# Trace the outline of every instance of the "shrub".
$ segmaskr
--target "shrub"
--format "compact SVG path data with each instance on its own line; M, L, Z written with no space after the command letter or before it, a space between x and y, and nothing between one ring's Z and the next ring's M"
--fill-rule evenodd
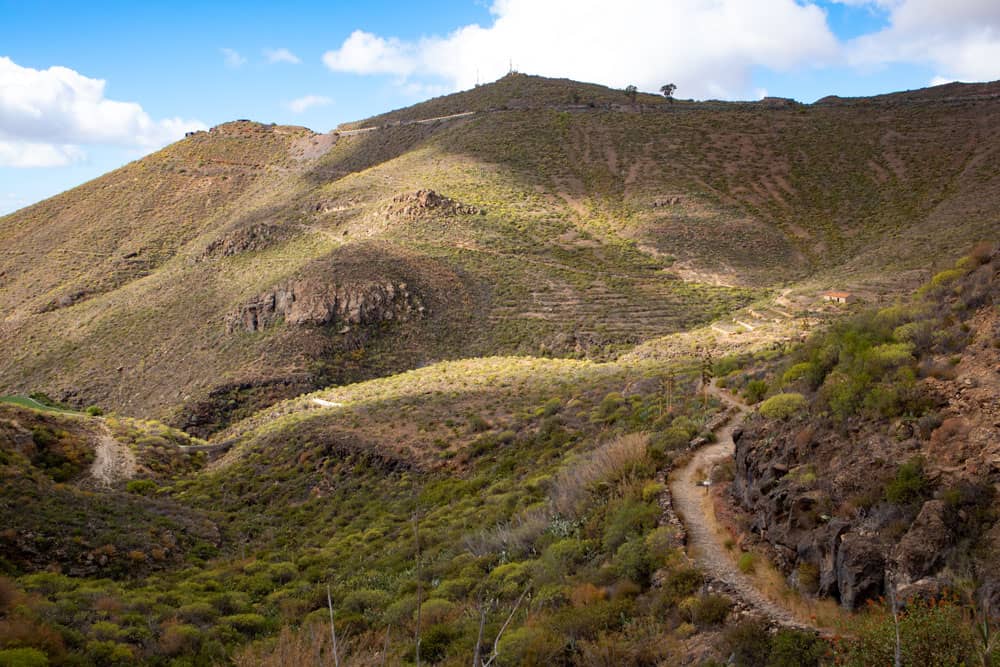
M431 598L421 604L420 611L421 624L426 626L444 623L454 612L456 607L455 604L442 598Z
M665 459L666 453L686 447L691 439L691 436L686 429L675 426L671 426L664 430L654 433L650 438L649 450L651 455L657 462L662 463Z
M18 590L13 581L6 577L0 575L0 615L3 615L14 606L15 602L19 596Z
M899 615L899 627L902 662L906 665L953 665L972 664L973 636L964 619L962 610L951 602L924 601L916 600L908 605L907 609ZM895 644L895 630L892 615L884 608L872 608L857 621L850 640L838 647L837 663L853 667L865 667L878 664L887 665L893 664Z
M930 287L939 287L950 284L963 276L966 272L960 269L946 269L933 276L930 282Z
M813 633L788 629L781 629L772 638L769 658L767 663L768 667L817 667L829 657L830 651L829 645Z
M104 414L103 409L95 405L91 405L86 408L85 411L86 414L92 416L100 416Z
M759 408L760 414L769 419L786 419L804 410L807 404L805 397L801 394L797 393L782 393L771 397L762 403Z
M768 384L766 381L757 379L758 380L751 380L746 386L743 393L744 398L748 404L755 404L762 400L767 393L768 389Z
M196 652L201 642L201 632L197 627L187 624L169 624L164 629L159 643L160 650L167 655L172 656Z
M32 648L17 648L13 649L0 650L0 667L47 667L49 663L47 656L39 650Z
M806 361L794 364L782 375L782 384L789 384L800 380L804 380L808 382L811 389L814 389L822 383L823 377L823 373L821 368L818 364Z
M605 423L610 424L627 416L628 412L628 405L624 397L619 392L613 392L606 395L599 405L597 406L591 414L591 421L598 423Z
M145 496L155 493L158 487L154 481L147 479L130 480L126 485L126 490L130 493Z
M729 599L721 595L711 594L700 598L691 610L691 620L696 626L703 627L718 625L722 624L726 618L732 605Z
M457 631L448 624L435 624L430 627L422 634L420 642L420 649L421 659L431 663L438 662L446 657L449 645L458 635Z
M643 586L648 585L650 576L653 570L653 565L644 539L636 537L628 540L618 548L614 560L614 565L619 575Z
M371 616L374 612L380 612L388 606L392 598L387 592L379 590L365 589L358 589L350 592L344 597L339 606L342 609L348 612L363 615L367 617Z
M771 653L772 639L767 627L763 621L756 619L744 621L726 630L723 639L726 649L732 657L731 664L741 667L763 667L769 664L768 659Z
M742 573L747 574L753 573L755 570L756 555L750 552L743 552L738 559L738 568Z
M468 418L468 429L470 433L481 433L491 429L490 425L484 418L477 414L471 414Z
M651 502L655 502L660 495L666 488L664 484L654 481L648 481L643 487L641 493L642 500L647 503Z
M499 642L497 664L503 667L513 667L523 665L539 665L552 664L562 653L566 643L564 638L545 628L533 626L525 626L508 630Z
M91 641L86 644L86 650L87 656L96 664L109 667L114 667L134 664L135 659L132 647L128 645L112 641Z
M905 505L920 500L927 494L930 484L924 472L924 463L922 457L915 457L900 466L894 478L886 485L884 493L885 499L891 503L899 505Z
M633 498L627 498L616 502L610 509L606 519L603 540L604 548L609 551L614 551L626 541L631 536L641 535L655 527L659 512L657 508L652 505Z
M627 434L600 446L575 463L562 470L555 479L550 496L554 509L563 517L577 517L584 510L587 501L593 493L609 487L631 483L652 472L647 450L648 437L644 434Z
M260 634L266 630L268 623L267 619L260 614L252 613L244 613L221 617L220 622L233 628L243 634L249 636L254 636Z
M688 568L686 567L670 573L664 582L662 587L665 593L675 602L693 594L702 585L704 578L701 572L694 568Z
M818 591L820 580L820 572L817 566L807 561L801 561L797 568L797 577L798 587L800 591L810 594L814 594Z

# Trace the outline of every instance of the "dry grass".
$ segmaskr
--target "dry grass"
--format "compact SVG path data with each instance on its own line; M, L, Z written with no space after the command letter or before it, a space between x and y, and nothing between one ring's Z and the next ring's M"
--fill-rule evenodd
M583 455L580 459L568 465L556 478L550 494L550 502L555 512L562 517L577 517L591 495L607 488L621 488L637 482L641 475L640 469L648 462L647 452L648 434L634 433L620 436Z

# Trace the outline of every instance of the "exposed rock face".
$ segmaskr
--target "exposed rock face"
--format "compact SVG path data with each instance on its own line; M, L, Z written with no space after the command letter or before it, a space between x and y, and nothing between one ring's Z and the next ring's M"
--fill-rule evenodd
M848 533L841 536L835 559L839 598L843 606L854 609L867 600L877 598L884 590L885 564L882 546L867 536L856 533Z
M340 323L347 325L364 325L403 320L423 316L425 308L419 295L411 292L405 282L381 281L368 281L345 284L326 283L315 279L304 279L284 284L260 295L239 307L226 318L226 328L229 333L240 330L251 332L262 329L279 320L295 326Z
M483 214L482 210L476 207L463 204L429 189L422 189L412 193L404 193L393 198L386 211L389 215L407 218L415 218L430 214L447 215L470 215Z
M231 256L246 252L264 249L274 242L287 238L289 234L287 228L275 225L265 224L256 224L248 227L231 231L209 244L203 253L203 257L210 258Z
M942 564L947 548L952 544L954 537L945 519L946 505L942 500L932 500L925 502L919 514L896 548L895 557L899 573L904 577L904 581L916 581L939 569Z

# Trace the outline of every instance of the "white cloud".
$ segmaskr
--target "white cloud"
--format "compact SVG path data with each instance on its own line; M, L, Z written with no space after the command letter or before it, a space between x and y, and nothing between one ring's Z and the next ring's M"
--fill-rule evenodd
M0 167L30 168L35 167L50 167L65 166L81 160L86 156L80 147L72 145L60 145L19 141L6 141L0 140Z
M146 149L156 148L181 137L187 131L206 128L203 123L177 118L154 120L136 103L111 100L104 97L105 81L86 77L69 68L57 67L41 70L18 66L8 57L0 57L0 165L20 167L65 165L82 159L85 155L82 146L96 144Z
M330 70L351 72L361 74L384 74L409 75L416 69L418 55L416 44L403 42L395 38L387 39L356 29L344 42L338 50L326 52L323 56L323 61Z
M223 54L226 66L232 68L239 68L247 62L246 58L237 51L233 49L224 47L218 50Z
M282 63L297 64L301 64L301 59L288 49L284 48L279 48L277 49L264 49L263 53L266 59L269 64Z
M296 113L301 113L311 108L332 104L333 100L328 97L316 95L307 95L290 101L286 104L287 108Z
M492 26L472 25L462 27L449 34L409 42L356 30L336 49L324 54L323 61L330 70L366 74L394 74L404 86L416 79L444 81L451 90L471 87L478 80L489 81L506 73L511 59L518 70L548 76L568 77L620 87L630 84L655 92L665 81L678 84L680 97L746 96L754 92L749 86L751 69L760 66L783 71L806 62L823 62L837 57L839 45L827 25L824 11L815 5L786 0L623 0L611 3L606 0L494 0Z
M856 65L880 65L894 63L926 64L936 71L935 80L955 80L974 81L1000 79L1000 3L995 0L881 0L880 4L888 11L888 27L878 32L857 38L848 45L849 61Z

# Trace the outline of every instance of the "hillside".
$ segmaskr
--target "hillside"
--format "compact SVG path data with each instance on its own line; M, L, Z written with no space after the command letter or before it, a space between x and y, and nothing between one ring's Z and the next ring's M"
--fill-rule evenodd
M737 663L758 665L886 664L895 618L877 601L896 591L907 609L899 618L906 656L947 655L933 664L966 664L995 650L974 640L975 623L996 614L998 263L995 241L1000 194L1000 84L954 85L869 98L739 103L678 101L516 74L490 84L346 126L329 134L237 120L197 134L79 188L0 220L0 665L273 665L346 664L653 665ZM870 303L837 304L818 294L834 287Z
M323 386L381 376L441 359L512 353L608 358L638 343L712 321L791 281L893 291L995 228L1000 157L995 83L817 104L673 102L643 94L633 103L620 92L575 82L511 74L500 81L360 123L370 131L318 135L306 129L233 122L203 132L64 194L0 219L0 342L7 352L0 361L0 387L5 391L43 391L78 406L96 403L128 414L161 418L205 436L275 400ZM411 121L469 111L473 114L425 124Z
M741 523L749 542L760 542L804 593L833 597L851 609L896 589L901 597L925 596L968 580L993 614L1000 609L995 563L1000 552L995 496L1000 479L1000 456L996 437L1000 422L1000 321L997 309L1000 259L995 248L985 243L955 268L940 272L915 298L875 311L864 312L817 338L768 373L758 368L733 372L733 386L754 377L756 397L767 399L737 442L732 496L745 513Z

